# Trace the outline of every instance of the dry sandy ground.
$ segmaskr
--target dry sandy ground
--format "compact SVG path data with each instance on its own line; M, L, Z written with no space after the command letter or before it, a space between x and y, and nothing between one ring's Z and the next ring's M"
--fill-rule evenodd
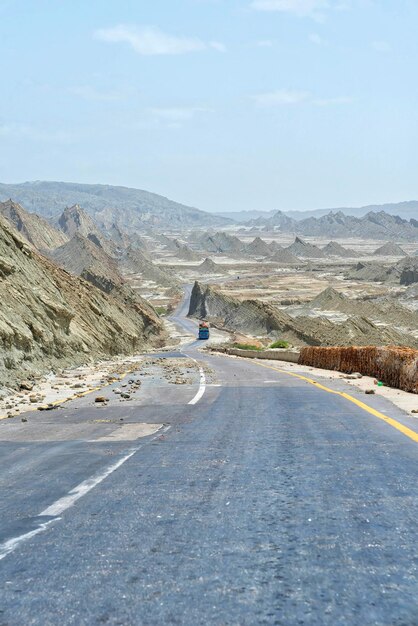
M106 361L71 369L64 370L58 374L50 374L41 378L39 382L35 383L32 389L15 392L0 401L0 419L17 416L26 411L42 407L55 406L69 399L80 397L111 383L123 377L133 369L137 368L138 362L145 357L140 356Z

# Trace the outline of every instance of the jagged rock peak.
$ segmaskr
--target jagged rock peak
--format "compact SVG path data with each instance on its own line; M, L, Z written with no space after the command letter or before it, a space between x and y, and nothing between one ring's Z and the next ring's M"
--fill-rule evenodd
M16 229L23 237L39 251L51 250L61 245L67 241L67 237L43 218L34 213L28 212L19 204L10 199L4 202L0 202L0 212L10 225Z

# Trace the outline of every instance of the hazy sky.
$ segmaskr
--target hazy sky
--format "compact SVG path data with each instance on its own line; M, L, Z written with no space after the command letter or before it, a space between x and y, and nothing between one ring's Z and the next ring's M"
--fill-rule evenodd
M39 179L118 184L146 189L207 210L270 209L308 209L418 199L418 0L0 0L0 183Z

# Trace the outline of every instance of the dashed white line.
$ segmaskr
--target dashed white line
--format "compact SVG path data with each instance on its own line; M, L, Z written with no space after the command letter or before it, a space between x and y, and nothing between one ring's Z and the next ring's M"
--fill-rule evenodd
M73 489L65 496L61 498L41 512L38 516L51 516L56 517L62 514L66 510L71 507L82 497L103 481L106 478L115 471L137 452L138 448L135 448L130 452L115 463L107 468L105 471L95 477L88 478Z
M200 366L199 368L200 376L199 389L194 398L187 404L191 405L195 404L201 399L205 392L206 388L206 380L205 375L203 370Z
M14 538L12 538L0 545L0 561L16 549L19 545L25 541L30 539L40 533L46 530L48 526L60 518L55 518L53 519L42 523L35 529L29 532Z
M138 451L146 444L143 444L134 448L127 454L111 465L101 473L87 479L74 488L67 494L49 506L36 516L40 518L52 517L52 519L45 521L39 521L39 525L34 530L10 539L0 545L0 561L26 541L46 530L53 523L61 519L60 515L75 504L75 503L119 468ZM168 426L162 430L168 430ZM151 439L156 439L156 435Z

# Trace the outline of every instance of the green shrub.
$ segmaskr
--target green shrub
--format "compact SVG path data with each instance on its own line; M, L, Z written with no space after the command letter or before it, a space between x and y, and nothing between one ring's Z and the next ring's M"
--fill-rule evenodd
M263 349L255 345L249 344L238 343L234 343L233 346L233 348L244 350L252 350L256 351L261 350Z
M287 341L279 340L277 341L276 341L269 346L271 349L280 348L285 349L289 348L289 344Z
M155 310L159 316L166 315L167 313L167 307L163 306L157 306L156 305Z

